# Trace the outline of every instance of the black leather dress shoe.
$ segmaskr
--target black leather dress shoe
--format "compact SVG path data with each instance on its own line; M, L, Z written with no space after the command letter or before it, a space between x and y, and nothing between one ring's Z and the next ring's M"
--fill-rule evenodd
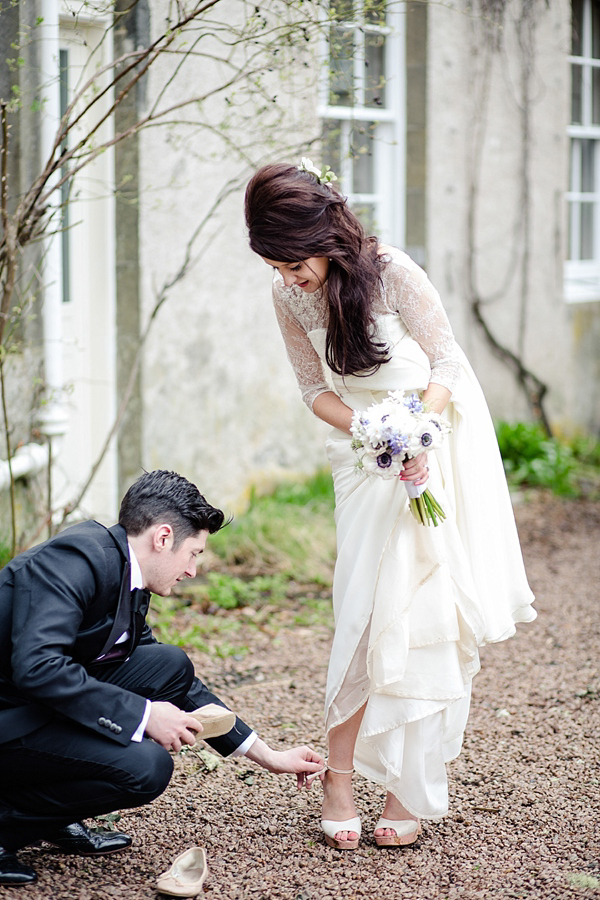
M22 864L14 854L6 851L0 846L0 886L17 886L31 884L37 881L37 876L35 871L31 868Z
M60 829L45 837L46 842L67 853L85 856L94 856L105 855L118 852L130 846L132 842L132 837L116 831L112 832L101 832L91 831L81 823L77 822Z

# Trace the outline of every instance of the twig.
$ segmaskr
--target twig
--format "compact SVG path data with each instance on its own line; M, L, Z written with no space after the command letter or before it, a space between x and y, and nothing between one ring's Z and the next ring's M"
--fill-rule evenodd
M520 357L515 353L500 343L491 331L481 312L482 300L475 296L471 300L471 307L475 318L482 329L489 343L496 355L512 369L516 376L519 383L523 388L535 419L539 421L547 432L548 436L552 435L551 427L546 415L543 403L548 387L530 370L524 364Z
M12 467L12 450L11 445L8 413L6 400L5 381L5 359L4 348L0 348L0 381L2 405L7 454L7 462L9 473L10 496L11 518L11 557L16 556L17 538L15 484Z
M6 248L6 272L4 276L2 299L0 305L0 345L3 338L16 276L16 246L14 225L8 215L8 133L7 108L6 102L2 101L0 105L0 116L2 137L0 175L1 179L0 192L1 213L4 236L3 241Z

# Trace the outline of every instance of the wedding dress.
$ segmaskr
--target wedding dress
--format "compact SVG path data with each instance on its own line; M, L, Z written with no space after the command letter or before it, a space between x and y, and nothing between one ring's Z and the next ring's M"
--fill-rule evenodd
M372 375L340 377L325 365L325 345L328 311L323 289L309 295L296 286L287 289L276 272L273 287L276 314L301 391L309 408L320 393L333 389L350 408L363 410L386 397L389 390L423 391L431 381L446 386L453 394L444 414L452 428L441 449L428 454L429 487L446 512L446 521L438 527L419 525L410 512L404 482L359 473L350 436L334 427L326 443L334 479L338 552L333 587L335 630L328 672L325 709L327 730L345 721L367 703L355 749L355 769L392 792L409 811L420 818L437 818L447 814L448 796L445 763L459 754L469 709L471 682L479 667L478 646L510 638L518 622L530 622L535 618L502 464L488 408L473 370L455 341L440 298L423 271L404 252L387 247L382 289L374 301L376 335L388 346L390 359Z

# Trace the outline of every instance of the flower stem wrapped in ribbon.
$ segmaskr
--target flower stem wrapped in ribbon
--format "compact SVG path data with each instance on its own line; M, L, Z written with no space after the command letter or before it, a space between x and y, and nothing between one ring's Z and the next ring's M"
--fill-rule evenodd
M426 406L417 394L392 390L382 402L372 405L365 411L355 411L351 427L352 437L352 448L358 455L357 468L368 474L388 478L398 477L403 470L406 459L412 458L425 451L439 449L445 436L452 428L439 414L427 411ZM410 482L404 482L409 498L410 509L416 520L423 525L437 525L445 519L445 512L425 484L417 486Z

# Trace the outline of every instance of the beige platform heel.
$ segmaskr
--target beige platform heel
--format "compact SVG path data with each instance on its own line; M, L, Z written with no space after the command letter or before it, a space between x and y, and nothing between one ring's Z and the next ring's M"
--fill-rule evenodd
M375 827L375 831L381 828L394 830L396 835L382 836L374 835L376 844L381 847L392 846L403 846L411 844L415 842L421 833L421 826L419 821L411 819L405 820L391 820L381 817Z
M350 819L341 821L324 819L321 820L321 828L324 833L326 843L334 849L345 850L352 850L357 849L361 834L361 822L358 816ZM359 836L354 839L340 840L335 838L335 835L341 831L354 832ZM355 769L345 770L339 770L327 764L326 769L336 774L345 775L352 775Z

